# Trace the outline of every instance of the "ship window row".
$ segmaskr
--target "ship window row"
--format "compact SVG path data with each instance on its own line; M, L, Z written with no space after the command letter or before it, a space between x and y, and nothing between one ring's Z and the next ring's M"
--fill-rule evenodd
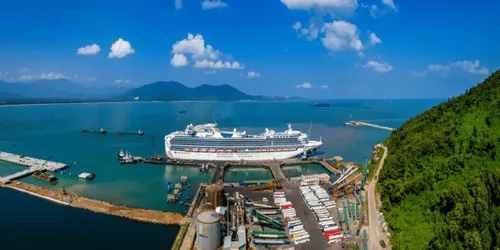
M303 145L289 145L261 146L250 146L246 145L234 146L227 147L229 146L207 146L189 145L171 145L171 147L194 148L276 148L287 147L285 148L292 147L303 147Z
M300 145L302 144L297 142L281 143L202 143L184 142L186 143L180 142L172 142L169 144L174 145L179 145L200 146L224 146L228 147L235 146L257 146L255 147L262 146L285 146L296 145Z

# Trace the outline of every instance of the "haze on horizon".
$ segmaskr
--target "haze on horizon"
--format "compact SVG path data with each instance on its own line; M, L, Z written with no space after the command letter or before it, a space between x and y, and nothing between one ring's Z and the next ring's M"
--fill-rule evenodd
M500 6L500 1L437 1L426 3L414 0L323 0L200 0L100 1L92 0L77 4L71 1L54 0L44 1L6 1L0 10L0 81L13 82L26 82L44 79L68 79L81 85L107 87L116 86L134 87L162 80L179 82L191 87L206 84L229 84L248 94L272 96L299 96L311 98L445 98L458 95L481 81L500 67L500 34L494 30L500 19L496 13Z

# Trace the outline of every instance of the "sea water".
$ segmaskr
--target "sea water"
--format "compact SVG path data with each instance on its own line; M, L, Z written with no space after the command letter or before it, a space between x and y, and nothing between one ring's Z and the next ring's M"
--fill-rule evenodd
M59 184L53 186L32 177L22 178L26 182L59 190L63 188L68 192L117 204L184 213L184 208L178 204L167 204L166 199L168 182L180 182L180 176L188 175L190 188L186 186L181 200L193 196L198 183L210 180L211 173L201 173L197 167L140 164L120 165L116 159L120 148L136 156L146 157L165 152L164 136L173 131L182 130L189 124L216 122L221 128L231 130L235 128L252 133L261 133L267 128L279 131L285 130L288 122L293 128L309 134L311 139L323 141L323 147L319 150L324 157L341 156L348 161L360 162L370 157L373 145L384 140L391 132L367 127L348 127L342 126L352 115L354 119L385 126L398 127L406 120L442 101L438 100L329 100L330 107L312 107L313 101L251 102L163 102L107 103L14 106L0 106L0 150L69 164L71 168L55 174L59 179ZM51 230L29 230L13 234L27 236L36 234L48 239L73 237L75 241L91 242L99 233L90 231L83 240L72 233L82 226L71 222L75 212L68 208L43 201L43 211L58 211L51 217L56 225L64 225L64 229L53 234ZM28 197L24 194L1 190L0 198L12 208L6 210L5 206L0 206L0 215L16 217L16 223L31 228L37 221L25 216L26 211L15 207L24 207L27 202L16 200L16 196L37 204L38 198ZM177 227L169 226L144 225L130 222L116 222L116 227L140 233L143 226L162 235L164 228L173 228L165 237L173 241ZM0 176L9 175L25 168L0 162ZM108 218L86 211L84 216L95 218L97 228ZM82 172L95 172L96 178L90 181L77 179L77 175ZM144 136L118 135L118 131L136 131L140 129L146 132ZM107 135L82 133L82 129L101 129L109 130ZM252 171L252 179L270 178L268 171ZM236 172L231 180L237 182L248 178L244 169L242 173ZM49 241L42 245L57 249L58 244ZM15 242L2 237L2 245ZM33 205L32 213L43 216ZM158 238L154 243L164 242L165 238ZM120 221L124 219L113 218Z

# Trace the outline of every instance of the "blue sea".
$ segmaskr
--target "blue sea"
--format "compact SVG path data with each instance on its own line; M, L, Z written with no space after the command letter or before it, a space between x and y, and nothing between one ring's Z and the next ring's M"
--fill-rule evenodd
M200 173L197 167L140 164L130 165L119 165L116 157L120 149L128 151L133 155L145 157L164 152L163 137L170 132L183 129L189 124L216 122L221 128L245 130L249 133L261 133L267 128L279 131L284 130L289 122L295 129L309 133L312 139L324 141L321 150L324 157L341 156L346 160L360 162L370 157L373 145L383 141L391 132L367 127L346 127L341 125L352 117L356 120L397 128L406 120L439 103L444 100L329 100L330 107L312 107L312 101L254 102L157 102L76 104L5 106L0 107L0 150L69 164L70 168L56 175L59 179L59 185L53 186L31 177L24 178L23 181L50 188L58 189L92 198L130 206L184 213L184 208L178 204L167 204L166 199L167 191L165 187L167 182L180 182L180 176L189 176L190 186L185 190L182 200L193 196L198 183L209 180L212 173ZM63 249L74 248L75 244L87 244L96 250L95 238L99 240L99 247L118 249L137 249L138 244L143 244L144 249L168 249L178 229L174 226L160 226L140 223L65 207L9 190L0 189L0 225L15 225L25 230L5 230L0 236L0 245L15 246L22 237L37 239L36 249ZM11 174L25 168L0 162L0 176ZM234 182L248 178L247 172L238 170L227 176ZM79 180L76 176L82 172L96 172L96 179L89 181ZM117 131L136 131L140 129L146 132L144 136L118 135ZM270 178L268 171L255 171L250 174L252 179ZM101 129L109 130L107 135L82 133L81 129ZM32 245L20 245L20 249L33 249Z

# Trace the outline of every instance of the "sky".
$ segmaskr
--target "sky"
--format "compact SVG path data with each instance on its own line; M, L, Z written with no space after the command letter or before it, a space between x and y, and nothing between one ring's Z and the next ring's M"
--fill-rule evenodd
M311 98L445 98L458 95L485 79L488 75L500 68L500 32L495 32L500 22L500 16L496 13L500 6L500 1L485 1L350 0L145 0L141 1L89 0L85 1L49 0L2 1L0 9L0 80L12 82L27 82L39 79L52 79L67 78L76 83L91 86L120 86L133 87L158 81L177 81L191 87L206 84L218 85L229 84L247 93L271 96L299 96Z

